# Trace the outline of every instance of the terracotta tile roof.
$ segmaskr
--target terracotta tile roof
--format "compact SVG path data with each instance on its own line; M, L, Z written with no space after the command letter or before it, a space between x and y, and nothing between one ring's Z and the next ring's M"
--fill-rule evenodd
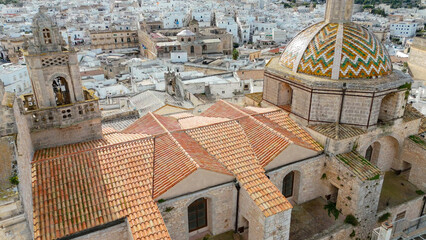
M166 133L166 131L159 123L158 125L158 121L152 114L148 114L139 119L122 131L124 133L140 133L152 135L157 135Z
M338 131L336 131L336 126L338 126L334 123L330 123L328 124L322 124L311 126L309 127L312 129L322 134L327 137L334 139L344 139L353 137L361 135L365 133L366 133L366 131L362 129L356 127L345 125L339 124Z
M287 113L283 111L275 111L273 112L264 114L265 117L276 123L282 128L287 130L293 134L297 137L304 143L305 143L309 144L311 148L312 148L316 151L322 151L323 147L316 141L303 129L292 119L290 118L289 113Z
M260 165L264 167L269 163L280 153L286 148L289 144L288 138L283 137L281 134L249 117L245 117L238 120L245 132L252 148L258 160Z
M191 157L201 168L212 171L229 175L233 175L218 161L203 148L192 138L184 131L180 131L172 133L173 136Z
M123 130L129 126L136 121L136 120L140 118L137 116L128 116L130 117L125 117L112 120L104 121L102 123L102 128L113 128L119 131Z
M179 123L183 129L187 129L204 126L222 122L229 121L231 120L227 118L208 117L198 116L192 116L194 117L190 117L184 118L179 120Z
M351 171L352 172L363 181L376 178L377 176L382 174L382 173L378 167L372 164L357 152L353 151L352 152L336 155L335 158L341 162L343 162Z
M193 117L194 115L190 113L184 112L183 113L179 113L170 115L168 116L175 118L179 120L184 118Z
M423 119L424 117L424 115L414 107L413 108L412 104L407 104L405 110L404 115L403 117L404 121L412 121L421 118Z
M231 121L185 131L232 173L237 179L263 213L267 217L286 210L292 208L291 204L286 199L272 182L268 179L264 173L264 169L260 166L243 130L241 126L235 121Z
M263 98L263 92L257 92L255 93L245 94L245 98L246 97L253 100L254 101L259 104L262 102Z
M213 105L201 114L201 116L210 117L219 117L232 119L236 119L247 116L246 113L251 114L256 114L256 112L246 109L242 111L238 111L239 108L232 105L222 100L220 100Z
M266 107L268 108L255 107L249 106L244 108L252 111L253 111L257 113L267 113L272 112L278 110L278 108Z
M307 147L313 144L304 131L292 125L281 110L267 110L241 108L220 100L201 116L181 115L166 117L150 113L139 119L121 132L108 128L103 128L103 139L40 150L35 153L33 164L34 220L37 239L49 239L61 237L86 229L122 218L127 218L134 239L170 239L154 199L200 168L224 174L235 176L242 186L265 215L269 216L291 208L291 205L276 187L267 178L262 167L270 162L292 142ZM195 123L190 123L192 117Z
M170 239L160 212L152 198L152 177L154 140L138 134L126 134L110 132L105 135L104 139L54 148L40 150L36 152L32 166L32 178L34 213L34 239L54 239L59 238L122 218L127 218L133 239Z
M191 159L180 145L176 141L170 134L166 134L155 138L155 151L154 174L154 198L155 198L162 194L182 180L195 171L199 168L198 164L192 159Z

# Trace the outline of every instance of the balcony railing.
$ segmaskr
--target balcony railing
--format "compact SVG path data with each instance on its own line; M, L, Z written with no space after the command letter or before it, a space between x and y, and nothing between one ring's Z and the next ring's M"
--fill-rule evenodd
M37 129L42 129L56 127L66 127L82 121L88 120L102 117L99 108L99 104L97 100L91 100L93 101L88 101L76 103L68 105L49 108L33 110L25 111L30 129L34 130Z

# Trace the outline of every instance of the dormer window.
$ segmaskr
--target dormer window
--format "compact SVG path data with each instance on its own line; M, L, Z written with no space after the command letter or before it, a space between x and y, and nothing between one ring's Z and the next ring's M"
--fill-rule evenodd
M46 28L42 30L43 36L45 43L46 44L51 44L52 42L50 31L50 30Z

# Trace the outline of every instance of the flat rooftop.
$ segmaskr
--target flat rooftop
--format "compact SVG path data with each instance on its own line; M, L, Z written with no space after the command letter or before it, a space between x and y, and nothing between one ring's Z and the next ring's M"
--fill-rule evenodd
M422 195L417 194L415 190L420 190L416 186L405 179L404 174L396 175L393 171L385 172L385 176L379 202L378 211L379 212L389 207L393 207L414 199L419 197Z
M320 197L299 205L294 205L291 214L290 236L289 240L294 240L309 239L325 231L331 231L338 228L343 225L343 222L345 218L341 213L336 221L333 215L328 216L328 211L324 207L328 202L324 199Z

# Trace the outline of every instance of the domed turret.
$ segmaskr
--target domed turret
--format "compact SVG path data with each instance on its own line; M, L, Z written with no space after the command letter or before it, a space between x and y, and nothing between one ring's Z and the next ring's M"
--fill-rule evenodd
M375 35L365 28L357 24L351 22L353 0L328 0L324 21L313 25L300 32L290 43L282 55L280 60L280 64L294 72L318 76L328 78L335 80L339 79L362 78L369 79L389 75L392 71L392 66L390 58L385 48L375 36Z
M320 22L304 30L295 37L290 43L282 55L279 63L284 67L288 68L297 73L301 73L334 79L361 78L374 78L389 75L392 71L392 67L390 58L385 48L372 33L365 28L353 23L334 23Z
M367 129L377 125L378 121L389 121L403 117L406 102L402 88L412 81L408 75L404 75L401 71L393 71L390 57L386 49L373 33L361 26L351 22L353 6L353 0L328 0L324 21L315 24L300 32L288 45L280 58L272 58L265 68L265 72L263 96L264 100L287 110L304 125L333 123L350 125Z

